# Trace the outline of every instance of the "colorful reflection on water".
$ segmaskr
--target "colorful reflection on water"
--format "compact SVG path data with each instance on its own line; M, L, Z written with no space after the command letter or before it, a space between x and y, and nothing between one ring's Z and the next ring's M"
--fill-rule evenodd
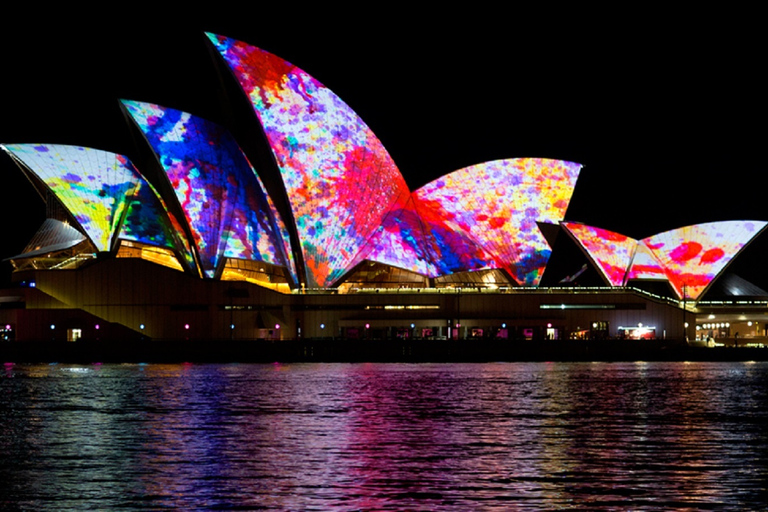
M572 363L209 365L25 365L5 363L0 386L0 507L41 510L262 508L280 510L531 510L565 508L658 510L712 508L755 509L767 502L768 462L768 363Z

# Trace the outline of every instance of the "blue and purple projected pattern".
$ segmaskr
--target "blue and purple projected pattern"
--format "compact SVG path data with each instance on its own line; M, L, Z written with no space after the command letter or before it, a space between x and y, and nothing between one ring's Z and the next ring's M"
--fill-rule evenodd
M72 215L99 251L109 251L117 237L147 244L175 249L173 229L159 198L127 158L120 155L90 148L61 145L37 144L10 144L2 146L45 183Z
M453 233L455 242L438 238L440 231L432 230L429 235L436 250L438 264L442 264L441 273L488 268L506 269L519 285L538 286L552 250L538 227L538 222L555 223L563 220L581 168L580 164L557 160L534 158L517 158L489 162L461 169L440 178L415 191L419 214L429 225L444 225L446 232ZM471 242L462 246L462 239Z
M254 174L259 188L263 193L267 203L271 217L272 225L275 232L279 234L279 238L282 244L283 253L287 262L288 270L293 280L293 283L299 284L297 270L290 241L290 234L286 225L270 196L266 192L267 189L258 174Z
M353 110L331 91L305 72L282 59L260 49L226 37L207 34L229 66L250 100L263 128L281 173L290 202L304 259L308 287L329 287L364 258L371 249L371 237L393 239L384 235L401 230L396 222L384 223L392 209L407 208L410 191L399 171L379 140ZM404 268L427 269L421 253L407 242L400 242L405 257L395 256L399 249L385 250L385 259L392 257Z
M264 192L250 164L229 132L218 125L184 112L151 104L124 100L123 104L152 147L165 171L185 215L197 247L202 269L207 276L213 277L222 258L232 258L260 261L282 266L288 266L278 232L270 220L269 206Z
M414 198L409 194L399 197L395 205L386 216L377 232L373 235L364 248L361 256L368 260L408 270L418 274L435 277L441 274L440 268L434 263L435 259L434 254L427 245L427 233L431 231L438 231L441 227L434 225L426 226L416 209Z

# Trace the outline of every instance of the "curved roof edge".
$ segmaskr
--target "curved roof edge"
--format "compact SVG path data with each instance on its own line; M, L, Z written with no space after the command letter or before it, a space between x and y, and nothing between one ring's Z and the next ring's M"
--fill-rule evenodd
M206 275L212 278L219 270L220 264L227 258L261 261L288 268L291 275L295 277L295 270L285 252L290 252L275 219L277 212L273 211L257 173L229 131L222 126L189 113L155 104L123 99L121 104L150 146L187 221Z
M430 217L480 247L484 253L479 263L456 269L462 271L490 268L505 269L520 286L537 286L549 260L551 248L539 227L539 223L556 223L564 219L582 165L574 162L543 158L510 158L486 162L466 167L447 174L417 189L413 194L417 200L423 217ZM461 253L462 249L458 247L448 252Z
M366 257L366 242L378 231L388 213L398 205L399 198L406 197L410 192L400 172L381 142L365 123L342 99L305 71L277 56L241 41L207 32L206 37L228 66L251 104L265 134L285 187L301 248L308 287L329 286Z
M59 144L6 144L1 148L9 153L25 173L30 173L51 192L75 220L97 251L104 252L112 251L122 239L173 250L179 255L186 253L176 234L170 215L158 193L126 156L94 148Z
M560 223L568 234L577 242L601 271L605 279L613 286L624 286L628 280L652 280L661 278L669 282L679 299L698 300L744 248L768 226L766 221L740 220L710 222L686 226L666 231L640 240L636 240L618 233L570 221Z

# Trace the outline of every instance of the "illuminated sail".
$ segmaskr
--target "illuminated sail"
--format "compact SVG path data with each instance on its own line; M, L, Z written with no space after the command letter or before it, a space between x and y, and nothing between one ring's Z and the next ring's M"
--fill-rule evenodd
M475 259L465 264L465 268L443 270L455 271L488 268L505 269L520 285L537 286L552 252L538 226L538 222L556 223L562 220L569 204L581 166L575 163L556 160L531 158L519 158L489 162L461 169L435 180L414 192L423 218L441 219L450 230L472 241L467 247L480 247L482 251L473 251ZM462 247L455 247L446 252L461 254Z
M743 248L747 244L764 229L767 223L762 221L724 221L688 226L664 232L642 240L643 243L663 266L666 276L679 297L697 299L712 281Z
M167 248L175 248L171 223L161 202L148 183L125 156L85 147L45 144L10 144L3 147L20 161L47 186L70 212L99 251L109 251L117 237Z
M265 193L253 169L228 131L218 125L184 112L151 104L132 101L122 102L151 145L166 173L188 222L206 275L213 276L221 258L234 258L267 262L275 265L288 266L282 243L270 218L269 207Z
M372 237L382 237L380 228L391 211L407 204L409 190L399 171L379 140L355 112L336 95L304 71L280 58L263 50L229 38L208 34L209 38L230 67L251 102L263 128L283 178L300 242L309 286L328 287L363 259L372 248L367 244Z
M634 255L638 244L637 240L615 232L574 222L562 222L561 224L579 243L600 270L607 282L613 286L624 286L626 282L627 271Z

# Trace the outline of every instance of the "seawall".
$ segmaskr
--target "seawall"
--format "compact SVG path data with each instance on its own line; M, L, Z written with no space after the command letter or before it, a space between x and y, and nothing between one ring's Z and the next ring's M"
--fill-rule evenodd
M509 361L729 361L768 360L768 349L723 347L711 348L690 347L682 340L611 340L597 341L531 340L523 341L469 340L453 341L391 340L306 339L302 340L268 340L234 341L226 340L194 341L179 340L128 342L89 341L67 342L8 342L0 344L0 358L5 362L117 363L246 362L266 363L277 362L476 362Z

